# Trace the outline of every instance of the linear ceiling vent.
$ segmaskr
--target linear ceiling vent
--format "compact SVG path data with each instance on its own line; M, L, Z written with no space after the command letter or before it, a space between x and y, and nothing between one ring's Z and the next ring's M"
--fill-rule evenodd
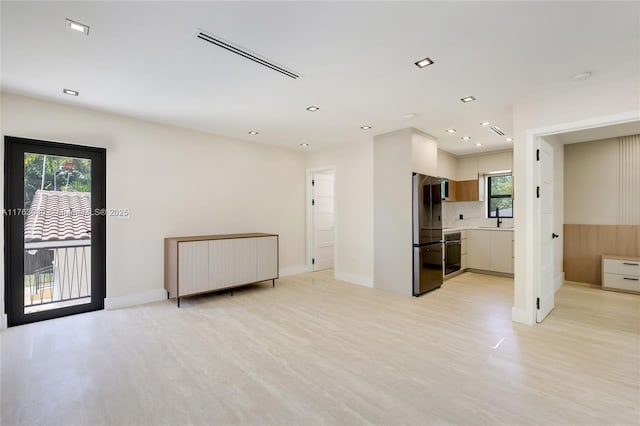
M496 126L491 126L491 130L498 134L498 135L503 136L506 134L498 127Z
M197 38L222 48L245 58L285 75L294 79L296 79L301 76L269 61L265 58L260 57L228 42L213 36L199 29L196 34Z

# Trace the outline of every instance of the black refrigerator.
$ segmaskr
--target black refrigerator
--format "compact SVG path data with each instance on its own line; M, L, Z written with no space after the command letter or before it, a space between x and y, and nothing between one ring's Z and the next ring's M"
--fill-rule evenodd
M442 214L442 205L441 182L440 178L413 173L413 292L413 296L418 296L440 287L443 281Z

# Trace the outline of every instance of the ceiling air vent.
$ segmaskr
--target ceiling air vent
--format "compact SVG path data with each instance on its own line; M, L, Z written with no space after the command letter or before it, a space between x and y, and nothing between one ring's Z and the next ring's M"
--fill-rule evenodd
M301 77L299 75L282 67L271 62L264 58L258 56L230 43L205 32L200 30L196 34L197 38L222 48L245 58L271 69L294 79Z
M498 134L498 135L503 136L506 134L498 127L496 126L491 126L491 130Z

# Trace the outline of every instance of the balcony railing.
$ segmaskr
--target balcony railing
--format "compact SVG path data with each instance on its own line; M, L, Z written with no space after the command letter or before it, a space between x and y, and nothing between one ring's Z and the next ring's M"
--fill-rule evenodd
M57 245L40 243L35 245L26 244L24 256L24 299L25 313L33 312L84 303L89 303L91 299L91 251L90 240L83 241L63 242L56 243Z

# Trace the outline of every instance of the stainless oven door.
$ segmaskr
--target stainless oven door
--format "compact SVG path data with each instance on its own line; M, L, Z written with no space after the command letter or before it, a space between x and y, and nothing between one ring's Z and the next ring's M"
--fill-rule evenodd
M445 264L444 273L445 275L461 270L461 240L455 240L453 241L447 241L445 244Z

